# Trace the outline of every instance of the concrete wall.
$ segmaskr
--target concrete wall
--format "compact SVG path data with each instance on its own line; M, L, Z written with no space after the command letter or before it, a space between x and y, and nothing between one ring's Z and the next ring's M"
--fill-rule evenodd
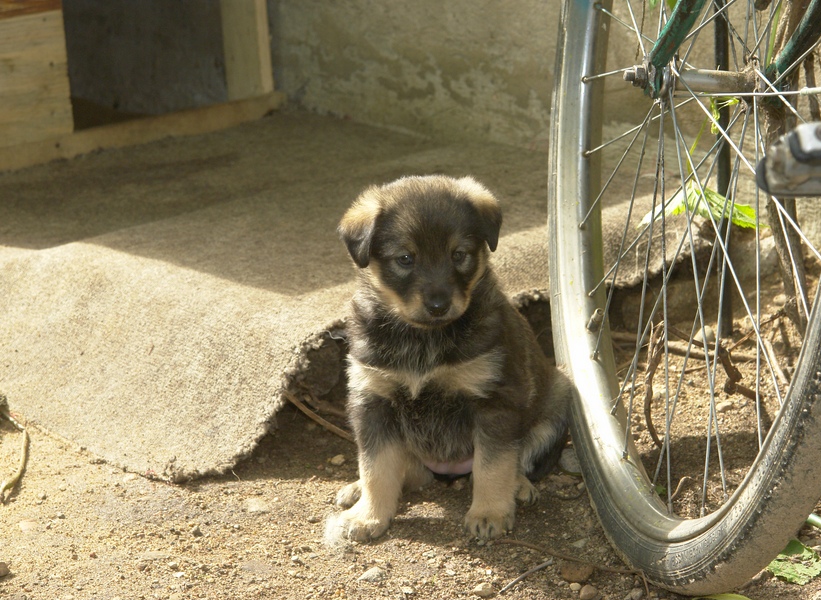
M508 0L504 2L468 0L402 2L395 0L366 0L332 3L321 0L269 0L269 16L272 31L276 86L294 101L310 109L447 139L481 139L527 146L545 146L559 10L559 0Z
M546 145L559 0L449 1L350 0L342 3L323 0L268 0L275 85L289 96L291 103L315 111L445 139L476 139L539 147ZM123 111L154 114L226 100L218 0L63 0L72 90L72 95Z

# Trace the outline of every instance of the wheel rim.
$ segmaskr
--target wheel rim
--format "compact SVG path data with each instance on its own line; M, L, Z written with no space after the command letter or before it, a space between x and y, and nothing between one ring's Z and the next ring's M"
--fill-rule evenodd
M709 368L706 448L718 447L707 465L700 515L678 514L672 496L675 478L663 478L667 499L658 495L659 474L672 469L670 462L676 410L664 414L663 446L651 461L632 441L636 397L624 386L624 380L635 382L642 353L638 352L620 382L607 320L600 329L591 320L597 309L612 308L615 273L599 261L586 259L603 253L599 220L589 216L592 205L607 197L612 172L606 167L626 160L624 155L606 158L607 148L618 144L597 135L605 112L593 90L609 77L597 74L617 72L617 76L632 66L596 65L599 45L606 45L618 26L635 22L635 12L622 19L609 3L597 3L598 11L588 11L582 3L569 2L564 10L580 12L574 19L564 16L567 37L578 36L587 40L585 51L561 56L563 80L558 83L551 152L554 168L551 178L551 277L554 323L561 323L566 332L556 349L558 361L568 367L578 387L579 401L574 406L574 440L583 438L600 449L591 459L599 463L590 472L608 473L611 477L598 483L609 487L612 497L644 498L644 503L624 502L614 508L638 531L652 539L678 544L703 534L723 518L751 482L734 473L728 483L726 474L718 476L720 492L729 501L719 505L707 498L716 463L725 463L724 449L719 448L723 432L716 409L722 371L715 356ZM728 126L719 136L732 151L732 162L743 174L731 176L730 187L733 202L749 186L757 159L762 155L761 126L752 121L762 109L763 100L747 91L747 109L729 111ZM685 51L684 58L671 65L671 73L679 82L680 91L667 97L665 120L684 130L682 109L700 111L710 124L715 101L693 92L693 84L727 86L727 77L713 75ZM715 175L710 148L689 153L696 132L673 133L673 152L680 181L690 180L703 197ZM719 275L717 257L729 249L722 234L713 245L717 249L704 267L693 262L693 272L702 275L694 288ZM759 375L753 374L757 399L764 395L762 378L776 378L774 365L769 365L762 342L754 343ZM766 317L766 308L739 293L742 309L760 332ZM640 143L645 133L657 127L649 110L636 131L628 127L620 145ZM665 363L665 387L673 409L683 380L670 379L670 363ZM760 89L769 89L752 62L736 70ZM710 320L702 307L693 318L689 333L701 330ZM767 391L781 404L786 395L786 386L775 380ZM761 39L767 24L757 17L745 35ZM742 283L731 261L723 271L725 279L739 288ZM666 309L667 299L661 298L647 307L650 318ZM731 48L737 60L741 30L731 25ZM766 429L756 425L757 448L766 449L768 442ZM768 408L758 399L752 406L759 424ZM646 340L650 332L644 322L635 325L636 338ZM821 259L817 250L804 239L804 251L811 260ZM596 21L604 15L612 16L609 31ZM759 225L753 246L760 251L763 227ZM624 248L637 236L624 227ZM674 193L658 188L653 194L668 200ZM745 143L753 145L751 157L742 156ZM757 201L756 216L763 215L764 200ZM668 173L661 173L661 181L673 188ZM673 276L675 270L665 266L661 277ZM689 243L685 235L678 246L672 242L673 251ZM708 219L708 226L721 233L719 224ZM600 184L594 175L604 163ZM692 211L685 209L689 231ZM740 3L729 3L734 16ZM799 309L806 315L810 309L808 302ZM669 321L662 336L669 341ZM696 253L692 252L681 260L689 262ZM718 316L711 323L721 331ZM568 118L579 113L591 118ZM784 223L790 218L779 212ZM611 405L618 410L609 416ZM652 226L663 224L651 219Z

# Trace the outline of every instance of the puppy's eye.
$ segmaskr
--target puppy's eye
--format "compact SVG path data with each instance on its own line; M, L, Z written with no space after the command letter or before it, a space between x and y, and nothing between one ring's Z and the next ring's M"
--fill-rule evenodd
M414 265L414 257L411 255L403 255L396 258L396 261L401 267L408 268Z
M465 252L460 250L457 250L452 253L452 261L457 264L463 262L466 256Z

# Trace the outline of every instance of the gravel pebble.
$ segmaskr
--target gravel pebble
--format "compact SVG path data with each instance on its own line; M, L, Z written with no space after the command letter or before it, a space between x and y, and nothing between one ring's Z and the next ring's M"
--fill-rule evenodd
M0 562L0 578L9 575L10 571L9 567L8 567L7 563L3 562Z
M38 525L37 521L31 520L23 520L18 523L21 532L27 532L31 531L36 530Z
M567 473L578 475L581 473L580 463L577 456L574 448L565 448L562 452L559 461L559 466L561 470Z
M579 584L584 582L591 577L594 571L593 565L584 563L580 563L569 561L561 563L559 570L560 575L565 581ZM578 587L576 591L582 588Z
M476 586L472 591L473 594L481 598L487 598L493 595L494 591L493 587L490 583L484 582Z
M576 591L576 592L580 591L582 587L581 583L575 582L571 583L570 583L569 587L572 591Z
M359 577L359 581L374 582L378 582L384 580L387 576L387 572L383 569L379 567L372 567L366 571Z
M714 343L716 338L714 330L709 326L705 326L702 330L698 331L693 338L693 341L703 344L705 338L708 343Z
M595 600L600 597L597 588L589 584L582 587L579 593L579 600Z
M262 500L258 498L248 498L245 503L245 508L248 513L266 513L270 512L269 506Z
M335 466L339 466L343 465L346 461L346 457L342 454L338 454L328 460L330 464Z
M644 596L644 590L640 588L633 588L630 592L625 600L641 600Z

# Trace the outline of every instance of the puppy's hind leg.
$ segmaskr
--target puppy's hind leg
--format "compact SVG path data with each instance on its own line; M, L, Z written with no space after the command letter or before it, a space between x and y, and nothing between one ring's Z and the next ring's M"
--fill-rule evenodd
M546 475L556 466L569 437L568 430L569 406L572 396L572 385L566 375L558 369L553 369L551 385L545 394L546 402L542 415L538 422L534 424L523 444L522 463L522 469L530 480L537 480Z
M536 503L539 498L539 492L530 480L525 475L520 473L517 477L517 485L516 500L523 505L528 506Z
M326 528L326 540L332 543L342 538L363 542L379 537L385 532L396 512L402 488L409 470L415 459L411 457L401 443L393 442L386 442L369 452L361 452L359 459L360 480L342 489L337 497L337 503L344 505L350 503L350 508L329 519Z
M336 505L346 509L351 507L361 498L361 489L360 480L358 480L345 486L337 493L335 500Z
M422 489L433 481L435 475L418 459L409 461L404 483L404 491L416 491Z

